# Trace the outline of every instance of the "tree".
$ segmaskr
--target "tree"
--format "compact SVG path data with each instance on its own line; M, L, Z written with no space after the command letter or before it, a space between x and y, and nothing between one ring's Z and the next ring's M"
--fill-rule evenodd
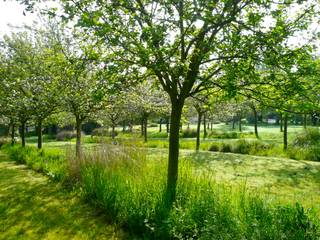
M178 176L179 138L179 132L182 110L186 99L210 86L221 86L220 75L233 69L224 66L232 62L237 63L240 58L246 59L250 58L253 62L259 59L259 50L263 51L270 46L274 46L282 42L297 30L305 27L304 21L317 3L306 4L305 11L297 16L288 17L293 1L280 1L274 5L272 1L241 0L237 1L231 0L214 2L210 1L168 0L160 1L142 0L120 1L62 1L65 11L63 18L77 18L78 24L88 31L96 34L108 47L114 54L114 61L121 63L130 63L132 68L145 68L145 71L158 78L158 82L170 97L171 107L167 188L168 203L172 203L175 199L176 187ZM267 28L263 25L267 16L274 19L276 23L274 27ZM235 91L232 81L227 88L231 91ZM276 9L271 11L271 6ZM21 2L31 2L25 0Z
M60 51L61 62L59 63L60 71L60 81L64 88L61 100L65 111L72 113L75 119L76 125L76 156L81 157L81 129L83 122L91 117L102 108L104 99L106 95L108 83L107 74L107 65L100 69L97 63L97 55L95 46L83 45L74 33L68 36L67 33L61 32L61 30L57 29L56 34L56 38L60 45Z
M130 88L128 92L127 97L133 107L136 111L140 113L142 125L142 132L144 137L144 141L147 142L148 138L147 137L147 131L148 121L149 117L153 114L160 113L164 113L169 109L167 97L163 93L162 91L159 91L151 80L148 81L145 81L135 86Z

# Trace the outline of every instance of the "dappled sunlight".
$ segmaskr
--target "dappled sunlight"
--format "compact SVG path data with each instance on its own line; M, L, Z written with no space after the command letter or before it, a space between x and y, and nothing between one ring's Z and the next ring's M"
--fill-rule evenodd
M55 183L51 183L48 179L40 174L27 170L25 166L3 161L5 156L0 155L1 160L0 167L0 239L100 239L121 239L125 235L113 225L109 225L102 215L98 212L80 201L78 197L68 192Z

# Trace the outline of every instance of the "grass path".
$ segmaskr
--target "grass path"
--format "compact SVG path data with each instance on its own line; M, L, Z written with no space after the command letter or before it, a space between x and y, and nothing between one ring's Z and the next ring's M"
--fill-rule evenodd
M12 162L9 162L4 154L0 152L0 239L6 240L15 239L57 239L61 240L66 239L125 239L125 234L121 231L117 230L115 226L109 225L102 215L98 213L93 209L80 201L78 197L73 194L66 191L55 183L51 183L47 177L28 169L22 165L16 165Z

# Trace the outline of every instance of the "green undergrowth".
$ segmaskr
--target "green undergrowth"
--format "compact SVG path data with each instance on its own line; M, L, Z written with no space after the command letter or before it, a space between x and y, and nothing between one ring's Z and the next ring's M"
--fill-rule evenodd
M104 211L110 220L132 233L139 238L150 239L316 239L320 237L318 228L319 224L315 214L311 209L305 209L298 203L294 205L284 205L276 202L258 191L247 190L246 184L236 184L230 185L217 183L213 175L207 172L200 173L191 162L183 159L180 163L176 202L172 207L168 207L164 193L166 182L166 171L167 167L165 159L159 156L148 159L146 149L123 146L101 145L84 152L81 159L76 159L72 153L65 154L58 150L40 150L30 147L23 149L19 147L4 147L5 152L14 160L20 163L26 163L30 168L61 177L53 178L60 181L72 178L73 183L77 182L77 188L80 195L89 202Z
M67 164L64 152L62 150L53 148L49 149L45 149L38 150L37 148L29 146L24 147L18 146L14 146L4 145L2 148L3 151L8 154L9 158L20 164L26 164L30 168L36 171L45 173L47 175L52 179L58 181L64 181L67 177Z

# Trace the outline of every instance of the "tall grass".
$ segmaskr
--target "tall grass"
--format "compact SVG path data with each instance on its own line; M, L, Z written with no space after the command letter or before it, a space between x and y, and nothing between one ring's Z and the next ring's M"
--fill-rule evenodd
M12 147L8 145L4 145L1 149L7 153L10 159L15 161L20 164L25 164L29 167L37 171L42 172L49 176L52 179L58 181L65 181L67 178L67 164L66 160L65 155L62 151L58 149L54 149L38 150L37 148L28 146L27 147L15 146Z
M45 171L51 171L55 174L63 169L64 175L76 179L78 190L84 199L102 209L111 220L134 234L139 238L148 239L316 239L320 237L318 228L319 224L317 219L311 210L306 210L300 205L281 205L256 191L247 190L245 185L229 185L216 183L214 176L207 172L198 172L191 163L186 160L181 161L179 171L179 179L177 189L177 199L173 207L169 209L166 199L163 195L166 184L166 175L167 165L165 159L160 155L155 155L150 159L146 149L129 146L115 146L104 144L83 152L81 159L77 159L70 153L58 156L67 156L67 161L59 157L58 162L54 152L39 151L34 148L6 148L6 152L15 160L26 164L33 168L39 163ZM56 162L65 167L55 169Z
M314 239L319 236L317 225L311 213L298 204L294 206L285 206L266 200L265 196L258 193L254 194L241 186L234 186L216 183L213 176L207 173L198 173L188 161L181 161L179 172L179 180L177 190L177 200L172 208L168 209L163 193L166 185L166 160L160 157L156 159L147 159L145 151L131 147L118 146L114 148L110 146L104 146L95 149L95 151L84 154L81 164L81 187L83 197L92 203L105 210L106 214L120 225L128 229L138 235L148 239Z

